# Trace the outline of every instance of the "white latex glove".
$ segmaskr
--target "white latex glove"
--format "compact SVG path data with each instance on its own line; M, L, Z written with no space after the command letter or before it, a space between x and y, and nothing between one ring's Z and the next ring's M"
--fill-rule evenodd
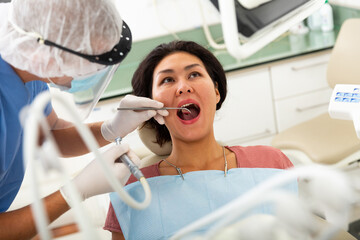
M148 120L153 117L160 124L164 124L164 119L163 117L169 114L167 110L144 110L140 111L124 110L119 110L116 114L114 118L106 121L102 124L101 128L101 132L104 138L108 141L112 142L119 137L123 138L129 133L133 131L142 123ZM143 97L139 97L132 95L126 95L120 102L119 107L152 107L159 108L163 107L163 103L147 98Z
M111 186L102 170L102 166L97 159L93 159L79 174L72 181L79 193L82 199L83 200L96 195L112 192L114 191ZM136 165L140 165L140 160L135 154L135 153L129 150L129 146L126 144L116 145L114 144L102 154L104 160L109 164L110 168L115 175L118 180L123 186L127 182L131 174L127 167L122 163L116 161L120 156L126 153L129 157ZM69 203L70 199L69 194L64 186L60 190L65 200Z

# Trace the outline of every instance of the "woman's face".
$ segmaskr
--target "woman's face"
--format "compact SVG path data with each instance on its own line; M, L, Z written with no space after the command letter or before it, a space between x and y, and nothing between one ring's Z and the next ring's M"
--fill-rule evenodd
M186 141L195 141L213 133L213 123L216 110L216 105L220 100L220 94L206 70L205 66L201 60L195 56L185 52L177 52L167 56L161 60L154 70L153 76L152 95L153 99L164 103L165 107L187 107L192 113L182 110L169 110L169 116L165 118L165 123L173 139L176 138Z

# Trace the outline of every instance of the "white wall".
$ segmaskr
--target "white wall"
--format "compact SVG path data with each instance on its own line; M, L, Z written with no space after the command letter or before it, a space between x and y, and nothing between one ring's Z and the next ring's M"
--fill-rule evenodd
M332 4L340 5L341 6L353 8L360 9L360 1L358 0L330 0L328 1Z
M210 25L219 22L219 14L216 8L211 4L210 0L115 0L120 13L122 17L129 25L132 31L134 41L138 41L150 38L169 34L169 30L173 32L182 31L199 27L202 25L202 19L199 5L199 1L203 7L206 23Z

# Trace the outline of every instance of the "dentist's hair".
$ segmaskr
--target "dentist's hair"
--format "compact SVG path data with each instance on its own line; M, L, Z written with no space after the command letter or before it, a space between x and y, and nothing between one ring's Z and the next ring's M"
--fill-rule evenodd
M140 64L133 76L132 81L133 95L152 98L153 72L162 59L173 53L180 52L185 52L195 56L201 60L213 82L215 87L217 87L220 94L220 100L216 106L216 110L220 109L222 104L226 97L227 91L227 85L225 73L221 64L211 52L195 42L189 41L171 41L173 42L161 44L151 51ZM170 134L165 125L158 124L154 119L150 119L145 124L154 128L157 133L156 139L158 144L162 145L171 140Z

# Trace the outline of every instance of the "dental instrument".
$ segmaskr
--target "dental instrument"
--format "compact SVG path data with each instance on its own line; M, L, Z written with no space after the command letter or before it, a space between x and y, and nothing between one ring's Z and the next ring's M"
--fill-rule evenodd
M133 108L129 107L120 107L116 109L119 110L140 110L138 111L145 110L184 110L190 113L192 112L187 108L183 107L164 107L160 108L148 107L137 107Z
M48 157L45 159L52 161L49 164L53 169L58 171L62 176L65 183L64 187L68 189L70 193L69 198L71 204L74 210L75 218L79 224L80 229L86 235L85 239L99 239L93 229L85 212L82 208L80 197L67 174L59 163L58 159L60 155L55 142L50 132L43 109L47 106L51 99L59 101L61 103L72 118L72 121L82 137L88 149L94 153L96 159L101 165L106 177L110 184L124 202L130 206L137 209L143 209L149 206L151 199L151 193L149 185L144 177L141 178L140 183L143 187L145 196L143 202L135 201L123 188L100 153L99 146L89 128L82 123L81 118L78 114L74 106L67 102L61 94L57 93L50 94L49 92L43 92L36 97L33 102L28 108L24 118L24 161L29 167L33 168L32 175L33 202L32 207L35 218L37 230L42 239L51 239L51 234L48 228L48 222L43 202L40 198L34 164L38 160L44 160L43 156L51 156L56 158L56 160ZM38 139L39 135L39 125L46 138L47 143L46 149L50 149L45 153L38 150L38 141L33 139Z
M130 171L140 182L144 180L141 179L144 179L144 176L138 167L138 166L133 163L129 157L125 154L124 154L119 157L120 161L125 164ZM120 137L119 137L115 139L115 141L116 145L120 145L121 143L122 138Z

